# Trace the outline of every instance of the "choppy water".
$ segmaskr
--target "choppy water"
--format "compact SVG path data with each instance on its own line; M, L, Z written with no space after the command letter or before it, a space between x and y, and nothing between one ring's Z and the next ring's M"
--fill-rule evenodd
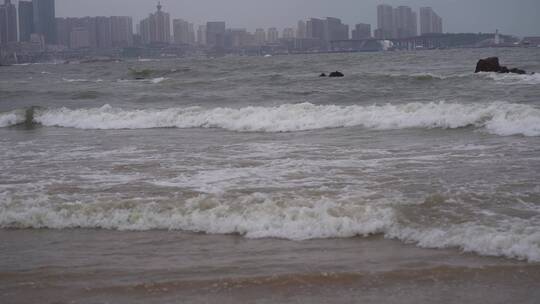
M472 74L477 59L497 54L505 65L540 72L540 49L492 49L397 53L350 54L143 61L108 63L1 67L0 80L0 228L97 228L132 231L173 230L219 234L239 234L248 238L280 238L298 240L378 235L427 248L454 248L483 255L540 262L540 75ZM154 70L149 80L134 80L128 68ZM342 79L317 78L318 74L338 69L347 75Z

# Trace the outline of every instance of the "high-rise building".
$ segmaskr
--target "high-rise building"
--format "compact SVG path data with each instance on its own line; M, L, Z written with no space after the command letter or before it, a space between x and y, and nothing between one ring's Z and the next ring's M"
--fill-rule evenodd
M306 23L306 38L325 40L325 21L321 19L314 18L310 18Z
M19 41L24 42L30 42L31 35L34 31L33 16L33 3L30 1L19 1L18 5L19 25Z
M56 18L56 22L55 20L56 25L57 39L57 44L60 45L67 47L70 47L71 43L71 33L73 28L71 20L75 18Z
M127 47L133 45L133 26L131 17L119 16L111 17L95 17L73 18L56 18L57 43L60 45L73 48L78 48L109 49L113 47ZM78 41L71 40L74 36ZM74 30L77 33L73 34Z
M384 4L377 6L377 27L375 36L379 39L387 39L394 38L394 10L392 6Z
M332 41L343 40L349 40L349 26L342 23L340 19L331 17L327 17L324 23L324 40L328 42Z
M297 27L296 38L301 39L307 38L307 31L306 22L305 22L301 20L298 23Z
M170 15L167 13L162 11L162 5L158 3L156 13L150 14L148 18L144 19L140 23L140 32L143 43L149 44L156 43L169 43L171 38L170 19Z
M359 40L371 38L372 34L371 33L371 24L366 24L360 23L355 25L355 29L353 29L352 34L352 39L355 40Z
M97 25L96 18L86 17L82 18L56 18L56 22L57 44L76 49L81 48L97 48L98 44Z
M266 44L267 40L265 29L259 28L255 30L254 39L255 37L255 43L258 45L262 45Z
M128 47L133 45L133 25L132 18L127 16L111 16L111 35L112 43L113 47Z
M443 33L443 23L442 18L435 13L431 7L421 7L420 10L420 30L422 35L426 34L435 33Z
M246 29L230 29L226 31L229 38L228 46L234 48L240 48L249 44L249 40L250 40L249 34Z
M205 25L201 25L198 27L197 34L197 44L202 46L206 45L206 27Z
M88 29L87 29L83 27L76 27L71 31L70 36L70 41L71 45L69 46L73 49L91 48L90 41L90 37Z
M89 34L89 39L90 47L94 49L98 49L98 38L97 23L97 19L92 17L86 17L79 19L80 18L75 19L77 20L77 26L80 21L82 25L82 27L86 28Z
M267 32L267 42L270 43L275 43L278 41L279 37L279 31L274 27L270 28L269 28Z
M206 44L211 47L218 48L222 48L225 46L226 22L207 22L206 29Z
M44 40L46 44L56 44L57 40L55 12L55 0L33 0L34 32L43 36Z
M17 32L18 34L17 27L17 12L16 8L14 4L12 4L10 0L5 0L4 4L0 6L0 44L6 44L9 42L17 42Z
M282 33L282 37L285 39L288 39L295 38L295 32L293 28L284 28Z
M193 24L181 19L174 19L173 22L174 42L178 44L193 44L195 43L194 34L194 28Z
M393 26L394 24L393 34L393 38L405 38L417 36L417 16L415 12L411 8L407 6L400 6L394 9L394 19Z
M97 44L97 48L102 49L108 49L112 48L112 36L111 19L108 17L96 17L96 24Z

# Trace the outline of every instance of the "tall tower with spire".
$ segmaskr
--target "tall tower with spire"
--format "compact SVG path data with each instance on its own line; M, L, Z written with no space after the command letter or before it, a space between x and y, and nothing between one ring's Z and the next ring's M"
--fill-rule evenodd
M164 8L159 1L156 7L157 9L156 13L150 14L148 18L142 20L140 24L140 32L143 42L147 44L160 43L169 43L171 36L170 15L162 10Z

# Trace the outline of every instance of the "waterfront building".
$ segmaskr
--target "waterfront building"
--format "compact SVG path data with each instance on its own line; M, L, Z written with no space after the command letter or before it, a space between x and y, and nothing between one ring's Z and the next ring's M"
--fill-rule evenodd
M394 10L392 6L383 4L377 6L377 27L375 36L379 39L389 39L394 38Z
M162 5L158 3L156 13L150 14L148 18L143 19L140 23L140 31L142 42L146 44L161 43L169 43L171 38L170 19L170 15L162 10Z
M296 38L300 39L304 39L307 38L307 29L306 22L301 20L299 21L298 22L297 27Z
M111 38L113 47L129 47L133 45L133 22L131 17L125 16L110 16L111 22Z
M286 39L290 39L295 38L295 32L293 28L284 28L282 34L282 38Z
M5 0L5 3L2 5L0 5L0 44L4 45L11 42L17 42L18 38L17 21L17 12L16 8L14 4L12 4L10 0Z
M24 42L30 42L31 35L34 31L33 3L30 1L19 1L18 5L19 29L19 41Z
M342 22L339 18L327 17L324 23L324 33L323 37L326 42L341 40L349 40L349 26L342 23Z
M205 46L206 44L206 27L205 25L201 25L198 27L197 34L197 44L201 46Z
M418 25L417 15L410 7L406 6L400 6L394 9L394 19L393 26L394 24L393 34L393 38L405 38L417 36L417 23Z
M255 30L254 38L255 36L255 43L258 45L262 45L266 44L267 39L265 30L261 28L259 28Z
M267 42L270 43L275 43L277 42L279 38L279 34L278 30L274 27L270 28L269 28L267 32Z
M73 29L72 30L70 34L70 44L71 42L70 48L73 49L78 49L89 48L91 47L90 42L90 34L87 28L81 27L77 27Z
M55 13L55 0L33 0L33 7L34 27L33 29L36 34L42 35L46 44L56 44L57 42L56 22Z
M206 44L211 47L218 48L223 48L225 45L226 23L221 21L219 22L207 22L206 29Z
M193 24L181 19L174 19L173 22L174 42L177 44L193 44L195 43L194 32L194 28Z
M108 17L95 17L96 22L96 26L97 48L100 49L108 49L112 48L112 36L111 19Z
M246 29L229 29L228 31L227 29L228 42L228 46L234 48L240 48L249 45L250 40L250 36Z
M324 20L316 18L310 18L306 23L306 38L314 39L325 40L325 24Z
M352 38L353 40L357 40L368 39L372 37L371 30L371 25L369 24L360 23L355 25L355 27L352 32Z
M426 34L435 33L443 33L443 21L441 17L436 14L434 10L430 7L421 7L420 10L420 30L422 35Z

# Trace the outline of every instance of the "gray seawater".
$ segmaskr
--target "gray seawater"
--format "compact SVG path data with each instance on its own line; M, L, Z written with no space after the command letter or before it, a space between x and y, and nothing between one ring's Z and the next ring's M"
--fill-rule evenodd
M487 256L502 258L496 262L535 268L540 259L540 75L473 74L477 59L497 55L505 65L540 72L540 49L485 49L382 53L341 54L134 61L82 64L41 64L0 68L0 226L5 243L0 255L6 258L0 280L27 282L16 274L33 269L38 278L42 267L51 261L38 263L40 249L61 256L55 249L58 243L78 242L88 234L97 234L118 244L127 239L144 253L179 240L163 231L187 234L175 251L198 246L220 253L223 264L199 268L201 273L222 278L235 272L223 265L241 265L229 235L240 235L238 242L254 242L243 258L259 254L255 246L287 248L287 254L274 264L261 264L246 276L262 273L291 258L319 263L322 256L309 257L313 246L324 239L334 246L341 240L361 240L383 244L378 250L401 251L413 261L406 267L394 259L382 260L401 270L421 261L441 261L418 248L471 252L458 264L493 263ZM115 251L95 237L89 250L69 246L59 252L75 251L71 257L90 251L95 258ZM337 260L354 261L356 246L331 253ZM152 76L145 80L134 80L128 69L152 69ZM341 79L318 78L319 73L340 70L347 76ZM119 259L113 272L132 267L135 262ZM181 273L186 278L194 278L199 272L191 268ZM152 280L165 280L167 265ZM79 265L67 256L60 265ZM373 252L366 255L375 261L381 253ZM398 241L389 246L382 238ZM303 282L322 279L300 277ZM293 263L278 273L294 269ZM86 265L87 275L92 272L92 265ZM43 244L42 234L52 242ZM12 248L25 248L19 255ZM160 290L175 288L164 285Z

